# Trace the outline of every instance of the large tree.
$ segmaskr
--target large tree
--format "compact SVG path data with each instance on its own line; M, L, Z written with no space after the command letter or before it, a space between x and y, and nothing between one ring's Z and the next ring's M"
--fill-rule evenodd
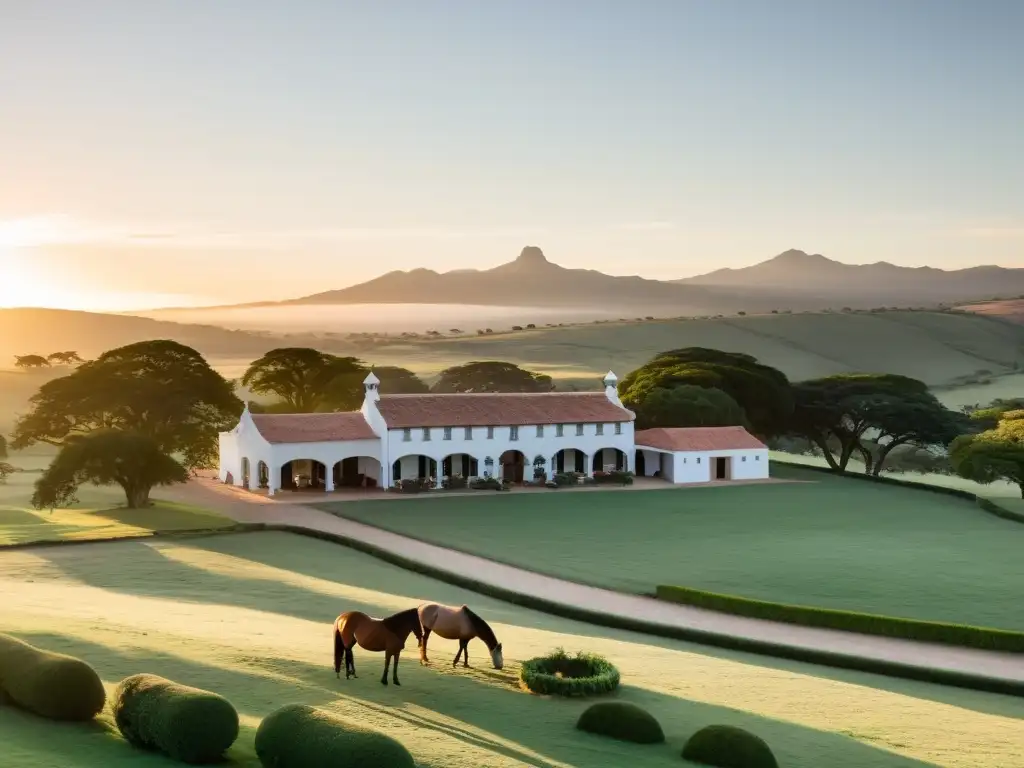
M62 352L55 352L47 356L47 360L50 364L71 365L83 362L83 360L76 351L64 351Z
M15 366L19 368L28 369L37 369L51 366L49 360L45 357L38 355L25 355L23 356L16 356L15 361Z
M632 410L640 412L646 399L654 390L693 386L725 392L742 408L753 431L764 437L770 437L786 433L793 410L793 398L789 381L781 371L761 363L749 355L697 347L691 347L663 352L638 369L631 372L620 382L619 393L624 403Z
M14 430L12 448L21 449L40 442L62 447L70 437L105 429L136 432L150 437L166 455L179 455L185 467L195 469L212 466L216 458L218 432L230 428L241 413L242 405L229 382L212 368L196 350L173 341L155 340L136 343L109 351L84 364L66 376L46 382L31 399L32 410L19 419Z
M69 438L52 463L36 482L32 505L37 509L65 507L77 502L76 493L78 487L86 483L98 485L119 484L125 493L127 508L134 509L148 506L152 487L187 482L189 473L184 466L165 453L157 442L150 436L116 430L102 430Z
M0 435L0 460L8 458L8 452L6 436Z
M443 370L430 391L437 393L510 392L524 393L553 391L554 387L552 378L547 375L526 370L512 363L497 361L481 361L454 366Z
M721 390L690 385L682 385L668 388L654 388L636 408L636 429L666 427L749 426L746 414L738 403L729 395Z
M391 366L375 366L371 369L380 381L380 393L385 394L424 394L430 391L428 385L412 371L403 367Z
M817 447L833 470L844 472L854 454L864 460L866 472L879 473L890 450L904 444L945 445L961 431L963 420L943 406L930 393L926 384L915 379L893 374L856 373L835 375L797 383L793 389L796 403L790 431L805 437ZM877 431L877 461L866 443L866 434Z
M309 413L321 410L348 410L359 405L362 398L362 380L368 371L365 364L353 357L340 357L309 348L277 348L268 352L249 366L242 378L242 384L257 394L277 396L290 412Z
M1003 480L1017 485L1024 499L1024 410L1006 411L995 428L978 433L963 435L954 440L950 447L950 460L955 472L962 477L984 484Z

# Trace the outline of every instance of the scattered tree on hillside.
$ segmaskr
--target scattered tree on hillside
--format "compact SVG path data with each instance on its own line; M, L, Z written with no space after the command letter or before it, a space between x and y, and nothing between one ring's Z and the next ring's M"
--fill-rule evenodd
M996 428L979 433L960 436L950 445L950 460L954 470L959 476L984 484L1003 480L1017 485L1024 499L1024 411L1008 411Z
M28 369L37 369L50 366L50 362L45 357L38 355L15 356L15 366L19 368Z
M46 382L30 400L32 410L17 421L11 447L21 449L40 442L62 447L70 437L107 429L135 432L150 437L164 454L180 456L182 464L191 470L212 466L216 459L219 432L232 427L243 407L229 382L212 368L196 350L168 339L135 343L106 352L93 361L86 362L68 375Z
M437 393L504 392L545 392L554 390L553 380L550 376L526 370L512 363L497 361L472 362L448 368L443 371L430 391Z
M68 365L81 364L83 360L76 351L65 351L52 353L46 357L50 364Z
M340 357L308 348L277 348L268 352L249 366L241 379L242 384L257 394L276 395L286 404L290 412L309 413L324 409L332 410L336 409L347 410L361 403L362 381L368 370L364 363L353 357Z
M642 410L644 401L656 389L670 389L682 386L695 386L707 389L718 389L729 395L743 410L752 430L763 437L770 437L788 432L793 409L793 398L789 381L781 371L760 363L753 356L697 347L666 351L625 376L619 384L619 393L625 405L636 412Z
M636 429L666 427L749 426L746 414L738 403L722 390L691 385L683 385L667 388L658 387L650 391L636 409Z
M15 471L15 468L11 465L5 462L0 461L0 484L6 483L7 477Z
M0 460L6 459L8 456L7 439L2 435L0 435Z
M924 449L935 447L945 448L959 435L970 429L969 419L943 406L930 392L909 397L887 396L877 396L869 400L866 406L866 417L872 428L878 432L874 440L875 450L870 451L866 467L875 476L879 475L892 451L901 446L909 445Z
M128 509L149 507L149 497L153 486L187 482L189 474L184 466L166 454L153 438L136 433L113 430L102 430L86 435L80 435L69 438L51 465L36 482L32 505L37 509L66 507L77 502L76 491L83 484L105 485L118 484L124 490Z

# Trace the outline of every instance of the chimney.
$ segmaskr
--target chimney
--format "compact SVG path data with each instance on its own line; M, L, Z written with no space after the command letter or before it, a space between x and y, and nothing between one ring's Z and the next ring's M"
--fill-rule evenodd
M613 403L621 407L622 404L617 391L617 384L618 380L616 375L610 370L603 379L603 382L605 386L605 393L608 399Z
M378 388L380 381L371 371L364 380L364 386L365 394L363 403L360 411L367 423L378 437L385 438L388 430L387 425L377 406L380 399ZM387 458L383 456L382 460Z

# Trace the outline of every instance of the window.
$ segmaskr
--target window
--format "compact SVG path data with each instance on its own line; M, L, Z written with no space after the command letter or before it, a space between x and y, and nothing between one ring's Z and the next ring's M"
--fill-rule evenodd
M701 463L701 458L699 457L696 458L696 463L699 464Z
M556 426L556 437L563 437L564 431L564 425L560 424L559 424L557 425Z
M544 436L544 426L539 424L536 428L536 437L541 438Z
M615 424L615 434L617 435L621 435L622 431L622 427L621 423L617 422Z
M687 463L687 459L685 456L683 459L683 463L685 464Z
M510 426L510 441L518 441L519 434L519 430L518 426Z
M443 439L449 442L452 438L452 427L445 427L443 434Z
M759 461L760 459L760 455L756 455L755 457L755 461Z
M423 438L422 436L423 441L431 441L431 433L430 428L423 428Z
M576 436L582 436L584 433L584 425L582 424L577 424L576 427Z
M403 431L403 442L410 442L412 438L412 430L409 428L405 428Z
M487 429L487 439L490 439L488 440L494 439L494 427L492 426L488 426Z
M741 459L742 462L746 462L746 456L742 456Z
M472 427L464 427L464 439L468 441L472 440L473 432Z
M604 424L597 424L596 427L596 434L600 436L604 434Z

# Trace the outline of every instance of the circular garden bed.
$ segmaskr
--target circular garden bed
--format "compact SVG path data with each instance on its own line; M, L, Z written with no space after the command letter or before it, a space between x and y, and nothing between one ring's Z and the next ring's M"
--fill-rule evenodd
M568 656L563 649L558 649L550 655L527 660L521 666L520 679L522 686L531 692L544 695L575 697L598 695L615 690L620 684L620 674L616 667L603 657L594 654L580 653L573 657Z

